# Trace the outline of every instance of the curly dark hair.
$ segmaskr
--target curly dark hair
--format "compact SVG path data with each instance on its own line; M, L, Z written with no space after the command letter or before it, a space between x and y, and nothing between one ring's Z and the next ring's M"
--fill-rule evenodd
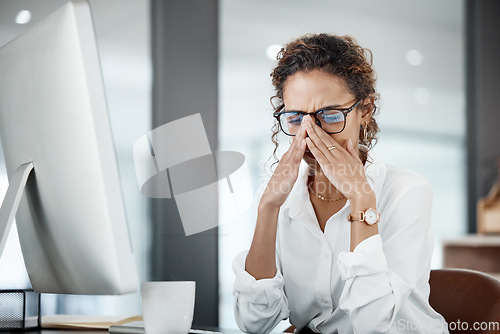
M274 110L279 111L284 108L283 99L283 92L284 84L288 77L300 71L320 70L343 79L351 93L358 99L370 98L373 103L361 106L365 112L373 111L367 126L367 135L365 141L363 128L361 125L359 136L359 143L365 145L370 150L377 141L376 135L379 130L377 123L373 116L378 108L375 104L379 97L375 87L376 75L372 67L373 59L371 51L361 47L351 36L339 36L323 33L321 34L309 34L299 38L287 44L277 55L278 63L271 74L272 80L276 93L270 100ZM271 139L275 146L273 156L276 160L273 165L280 162L276 155L279 143L277 136L280 130L279 124L275 122ZM366 161L368 151L362 151L362 162Z

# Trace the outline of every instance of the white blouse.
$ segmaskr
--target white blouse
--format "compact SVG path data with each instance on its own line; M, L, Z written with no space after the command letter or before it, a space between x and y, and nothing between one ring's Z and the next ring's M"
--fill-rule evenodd
M447 325L443 317L429 306L429 279L431 258L433 250L433 237L431 229L431 214L432 192L429 183L418 174L383 164L371 153L365 167L365 174L376 195L377 209L381 216L378 226L379 234L366 238L350 253L350 223L346 220L350 211L349 200L342 209L328 219L323 233L320 228L307 189L307 166L304 162L300 168L298 179L287 199L280 209L278 221L277 246L277 272L274 278L257 280L245 270L246 251L240 254L232 261L236 278L233 290L235 319L241 331L253 333L269 333L280 321L289 317L291 323L299 329L307 327L319 333L448 333Z

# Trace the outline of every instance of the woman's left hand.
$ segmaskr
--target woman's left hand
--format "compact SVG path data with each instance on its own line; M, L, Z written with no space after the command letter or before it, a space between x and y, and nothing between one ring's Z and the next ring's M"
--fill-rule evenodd
M349 200L360 199L366 195L372 195L373 191L366 178L363 165L360 159L357 151L349 139L345 149L334 139L315 123L313 117L309 116L303 118L306 123L306 130L309 137L306 140L307 146L319 164L323 172L330 182Z

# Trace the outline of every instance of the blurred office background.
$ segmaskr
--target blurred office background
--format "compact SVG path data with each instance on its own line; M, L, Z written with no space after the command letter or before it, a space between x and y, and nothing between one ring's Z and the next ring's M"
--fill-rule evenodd
M480 132L470 113L471 96L481 100L466 84L475 67L466 62L474 59L465 50L474 38L466 24L476 24L483 13L466 11L473 7L470 2L459 0L426 0L417 2L394 0L346 0L338 1L316 0L208 0L204 1L158 0L90 0L93 8L104 77L128 214L140 273L143 280L193 279L199 281L195 323L235 328L232 307L232 260L237 253L248 248L253 234L254 212L246 212L240 219L198 236L186 237L178 235L179 217L172 200L148 202L138 191L132 159L132 146L136 139L152 128L181 117L200 112L213 150L243 152L251 172L254 191L269 176L273 147L270 139L273 120L269 99L273 94L269 74L276 62L275 55L282 45L301 35L322 32L352 35L364 47L371 49L378 78L380 135L374 152L386 163L416 171L428 179L434 190L433 225L435 236L435 253L432 264L435 269L442 265L441 239L474 232L475 199L485 194L488 181L494 177L488 168L478 179L480 155L470 156L487 139L488 134L481 135L479 140L471 139L470 134ZM65 1L0 0L0 46ZM137 296L128 296L127 303L118 298L66 297L53 302L55 310L67 313L140 313ZM10 249L0 260L0 283L4 288L28 284L13 232ZM22 26L13 21L22 9L32 9L32 21ZM4 194L7 181L4 165L0 164L0 194ZM15 268L16 275L5 275L6 268ZM282 138L281 153L287 148L287 138Z

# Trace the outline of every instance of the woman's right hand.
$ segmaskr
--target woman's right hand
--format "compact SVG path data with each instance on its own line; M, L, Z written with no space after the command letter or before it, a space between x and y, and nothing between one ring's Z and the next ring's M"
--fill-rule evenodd
M294 137L292 143L287 151L279 162L260 200L259 207L264 206L278 208L283 204L291 191L298 177L299 167L307 146L305 138L306 138L307 134L304 120L303 119L300 129Z
M289 149L283 156L270 179L259 203L257 219L255 231L251 246L246 259L245 266L245 270L257 280L273 278L276 274L276 250L277 226L280 206L284 203L297 179L301 160L303 157L306 147L306 131L305 122L302 122L300 129L294 137Z

